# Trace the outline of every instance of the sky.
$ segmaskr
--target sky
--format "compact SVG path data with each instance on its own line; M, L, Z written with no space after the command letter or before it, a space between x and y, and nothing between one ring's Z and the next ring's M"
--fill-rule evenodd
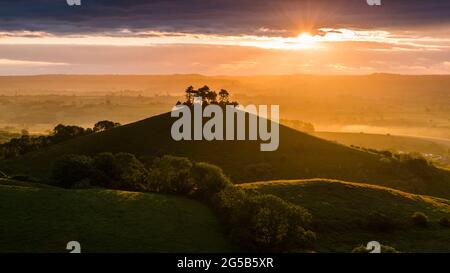
M369 6L366 0L97 0L81 0L81 6L69 6L66 0L0 0L0 75L65 74L193 74L220 75L295 74L361 74L382 73L419 74L450 74L450 0L381 0L381 6Z

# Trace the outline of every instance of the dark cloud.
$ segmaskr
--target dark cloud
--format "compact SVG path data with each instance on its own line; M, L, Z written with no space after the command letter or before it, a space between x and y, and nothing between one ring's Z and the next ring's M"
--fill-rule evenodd
M404 29L445 24L450 23L450 0L444 0L382 0L382 7L372 7L367 5L366 0L121 0L82 0L81 7L69 7L65 0L0 0L0 31L26 30L68 34L99 32L106 32L126 28L133 31L154 30L173 32L236 34L274 33L288 35L303 30L312 31L321 27L391 28L400 28Z

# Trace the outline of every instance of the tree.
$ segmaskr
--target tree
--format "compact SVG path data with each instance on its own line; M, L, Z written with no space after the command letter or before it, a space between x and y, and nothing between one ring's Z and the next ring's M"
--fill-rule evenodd
M218 96L216 92L215 91L211 91L207 93L207 99L210 104L217 104L217 96Z
M85 135L86 133L84 128L77 126L67 126L62 124L58 124L54 129L52 134L51 139L53 143L56 143L70 139L74 137Z
M189 194L193 192L195 186L190 176L192 165L191 161L187 158L177 157L166 155L162 157L154 160L148 177L147 184L150 191L168 193Z
M202 87L197 90L197 96L200 96L202 98L202 102L204 102L205 104L207 97L208 93L210 92L210 88L206 85Z
M94 132L98 132L108 130L119 126L122 124L106 120L102 120L104 121L100 121L95 124L93 130Z
M145 181L147 180L148 172L144 165L132 154L128 153L119 153L114 155L114 163L115 171L118 176L117 182L115 180L112 186L114 188L129 190L136 190L140 191L145 190Z
M228 186L231 186L232 184L219 167L206 163L196 163L192 169L191 174L192 179L193 179L197 189L196 194L205 199L210 199L214 195L222 190Z
M92 163L92 159L89 157L81 155L76 155L70 154L62 157L55 162L52 171L52 177L57 183L59 185L65 188L70 188L78 182L82 180L89 179L91 178L93 172Z
M185 91L186 95L186 103L187 105L191 105L192 103L193 98L197 92L197 91L193 89L195 88L193 86L189 86Z
M219 91L220 102L223 103L227 103L229 100L229 92L227 90L223 89L221 89L220 93Z

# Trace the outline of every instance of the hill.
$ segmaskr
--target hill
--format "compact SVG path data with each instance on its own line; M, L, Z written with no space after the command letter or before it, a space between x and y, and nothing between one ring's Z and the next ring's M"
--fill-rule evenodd
M186 198L156 194L149 194L109 190L65 190L48 186L44 187L33 184L0 179L0 214L5 221L0 221L0 252L67 252L66 243L73 240L80 241L83 252L228 252L237 250L226 239L213 213L203 204Z
M349 252L356 246L375 240L383 244L391 246L402 252L450 252L450 229L438 225L437 221L444 216L450 217L450 200L442 199L427 196L411 194L383 187L359 183L353 183L334 180L313 179L311 180L272 181L243 184L239 186L246 190L252 190L264 193L273 194L287 201L303 206L312 213L318 240L318 252ZM366 226L370 216L376 211L384 214L396 224L396 229L384 232L368 230ZM426 228L420 228L413 225L410 216L417 211L424 212L432 223Z
M219 166L236 182L245 182L275 179L324 178L363 182L387 186L409 192L425 194L450 198L450 177L449 172L434 168L419 168L398 163L386 163L380 154L366 152L328 141L294 130L284 126L280 126L280 145L278 150L274 152L261 152L258 141L173 141L170 134L171 126L175 120L167 113L146 119L141 121L98 133L76 138L18 158L14 160L0 162L0 170L6 171L10 173L21 173L28 174L44 180L49 180L52 163L62 155L71 153L84 154L94 154L100 152L129 152L135 154L143 160L150 160L154 157L166 154L188 157L194 160L208 162Z
M429 158L445 166L450 164L450 140L435 138L404 136L385 134L353 133L343 132L314 132L313 135L329 140L338 142L345 145L351 145L374 149L381 150L391 150L401 152L418 152L423 154Z

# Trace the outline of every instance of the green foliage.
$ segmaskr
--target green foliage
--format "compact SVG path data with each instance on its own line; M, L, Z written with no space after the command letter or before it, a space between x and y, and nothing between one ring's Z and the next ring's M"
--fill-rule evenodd
M110 153L101 153L92 158L87 156L79 155L70 155L61 157L55 164L53 168L53 178L61 187L69 188L73 186L78 182L85 180L89 180L91 186L101 186L109 188L141 191L145 190L145 182L148 174L145 167L134 155L127 153L119 153L114 155Z
M193 192L195 185L190 176L191 169L193 165L189 159L185 158L170 156L167 155L160 158L156 158L153 162L149 174L147 181L147 186L149 190L155 192L168 193L189 194Z
M119 153L115 155L115 161L116 171L118 175L118 179L112 183L112 187L117 189L134 190L142 191L146 189L145 187L145 183L148 173L147 169L145 167L133 154L127 153Z
M231 187L227 187L214 197L213 202L215 209L226 224L233 239L248 250L263 252L292 251L310 249L315 241L315 235L312 231L308 230L311 220L311 215L303 208L289 203L273 195L248 194L239 189Z
M92 177L93 172L92 163L92 159L89 157L81 155L75 155L71 154L62 157L54 163L52 178L57 181L58 185L65 188L71 188L75 183L84 179L88 179Z
M422 227L424 227L428 226L429 222L428 217L422 212L415 212L411 217L411 219L415 225Z
M195 163L191 171L191 176L196 187L196 194L202 198L206 199L210 199L215 194L219 192L225 188L232 185L231 181L225 176L223 172L219 167L206 163Z

